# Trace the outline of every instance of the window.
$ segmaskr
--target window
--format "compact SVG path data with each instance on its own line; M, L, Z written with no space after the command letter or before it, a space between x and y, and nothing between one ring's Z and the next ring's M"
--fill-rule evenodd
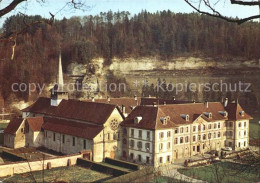
M127 140L125 139L123 139L123 144L127 144Z
M180 143L183 143L183 137L180 137Z
M147 139L150 139L150 133L151 132L147 131Z
M134 140L131 140L130 142L130 146L133 147L134 147Z
M83 143L83 148L86 149L86 140L84 138Z
M197 141L196 140L196 136L194 134L193 138L193 142Z
M178 144L178 138L176 138L175 137L174 144Z
M170 149L171 147L171 143L169 141L167 144L167 149Z
M159 146L159 150L162 150L163 148L163 143L160 143Z
M141 155L138 155L138 161L141 162L142 160L142 159Z
M146 163L148 163L149 165L150 161L150 157L148 155L146 158Z
M183 133L183 127L180 128L180 133Z
M244 132L244 136L246 136L246 129Z
M217 127L217 124L215 122L214 124L214 129L218 128Z
M189 142L189 137L187 136L186 135L185 140L186 143Z
M198 135L198 141L202 140L201 139L201 135Z
M233 127L233 122L229 122L229 127Z
M107 134L107 139L110 140L110 133Z
M209 124L208 127L208 129L211 129L211 124Z
M140 150L142 147L142 142L140 140L137 144L137 146Z
M159 160L160 163L163 163L163 157L160 157Z
M134 129L131 129L131 136L134 137Z
M197 150L196 149L195 145L194 147L193 145L193 151Z
M227 122L224 122L224 127L227 127Z
M130 155L130 159L133 160L134 158L134 154L132 152Z
M205 149L205 144L203 144L203 149Z
M167 158L167 162L170 162L170 156L168 154Z
M247 123L245 121L244 123L244 127L246 127Z
M232 136L233 136L233 132L231 131L229 131L229 135Z
M164 138L164 133L162 132L160 132L159 136L161 137L159 138Z
M113 135L113 140L116 140L117 138L117 136L115 132Z
M198 131L201 131L201 125L198 126Z
M146 151L150 151L150 143L146 143L145 145Z
M171 137L171 132L169 131L168 130L167 135L168 138Z
M186 127L186 132L189 132L189 127Z
M211 133L208 133L208 139L211 139Z
M206 126L204 124L203 126L203 130L206 130Z
M218 124L218 128L221 128L221 124L219 122Z
M178 132L178 128L175 129L175 134L179 133Z
M216 132L214 132L214 134L213 138L216 138Z
M73 137L73 144L71 145L75 146L75 137Z
M62 135L62 142L64 145L65 141L65 135Z
M127 129L125 128L123 128L123 134L126 135L127 135Z
M244 141L244 147L246 147L246 141Z
M196 130L196 126L193 126L193 132L197 131Z
M56 139L56 135L57 134L53 133L53 141L57 140Z
M139 130L139 138L142 138L142 130Z
M21 133L23 133L24 129L22 127L21 129Z
M221 137L221 132L218 132L218 137Z
M203 140L206 140L206 134L203 134Z
M238 144L238 147L241 147L240 141Z
M241 127L241 122L239 122L238 125L238 127Z

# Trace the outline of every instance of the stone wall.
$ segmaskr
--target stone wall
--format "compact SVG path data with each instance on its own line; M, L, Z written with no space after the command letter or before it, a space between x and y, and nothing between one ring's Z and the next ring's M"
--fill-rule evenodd
M39 171L43 169L43 161L41 160L37 160L35 161L24 161L12 163L1 164L0 167L0 177L11 176L14 174L19 174L28 172L33 171ZM82 154L76 154L72 155L59 157L54 157L48 158L44 160L44 169L47 169L47 164L50 163L52 168L67 166L69 161L71 162L70 165L75 165L77 161L78 158L82 158ZM31 171L30 169L31 166Z

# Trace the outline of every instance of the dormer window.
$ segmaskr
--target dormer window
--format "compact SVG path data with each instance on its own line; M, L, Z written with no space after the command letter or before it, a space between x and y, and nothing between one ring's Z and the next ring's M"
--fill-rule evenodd
M204 115L208 118L212 118L212 113L211 112L207 113L205 111Z
M185 118L185 121L189 121L189 115L187 114L183 114L181 115L184 120Z
M240 111L240 115L243 116L244 116L244 111Z
M226 111L219 111L220 114L224 117L228 117L228 112Z
M160 120L164 126L165 125L167 124L167 123L170 119L170 117L168 116L164 117L161 117Z
M142 117L140 116L138 116L134 118L134 122L135 124L139 124L142 119Z

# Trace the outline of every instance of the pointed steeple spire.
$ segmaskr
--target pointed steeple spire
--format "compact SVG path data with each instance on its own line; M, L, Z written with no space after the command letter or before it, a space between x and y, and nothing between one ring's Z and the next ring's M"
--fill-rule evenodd
M62 66L61 59L61 51L60 49L59 56L59 60L58 73L57 84L60 85L64 85L63 78Z

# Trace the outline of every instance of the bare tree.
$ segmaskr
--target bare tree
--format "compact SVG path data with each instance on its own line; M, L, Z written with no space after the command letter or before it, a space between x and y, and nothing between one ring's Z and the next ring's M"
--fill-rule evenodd
M234 18L226 16L221 13L215 8L217 4L221 3L221 0L214 0L216 1L210 0L200 0L196 1L192 0L184 0L186 3L199 13L207 15L213 17L222 19L229 22L233 22L239 24L241 24L248 21L260 18L260 14L249 16L245 18ZM231 5L235 5L248 6L252 7L255 6L259 6L260 9L260 0L254 0L250 1L242 0L230 0ZM223 2L225 5L226 1L227 0L222 0L225 2ZM206 8L208 10L203 10ZM204 9L201 7L205 7Z

